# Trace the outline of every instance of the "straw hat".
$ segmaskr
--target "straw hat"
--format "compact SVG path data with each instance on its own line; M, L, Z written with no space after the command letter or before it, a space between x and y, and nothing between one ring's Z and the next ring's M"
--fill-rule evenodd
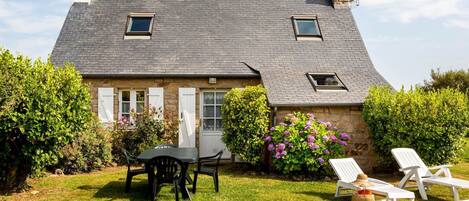
M352 183L353 185L361 187L369 187L374 185L374 184L368 181L368 176L365 174L362 173L357 175L357 179L353 182Z

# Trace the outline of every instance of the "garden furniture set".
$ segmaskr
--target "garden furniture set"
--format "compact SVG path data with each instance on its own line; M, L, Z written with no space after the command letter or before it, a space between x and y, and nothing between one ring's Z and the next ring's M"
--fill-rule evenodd
M414 150L409 148L396 148L391 151L393 155L400 167L400 171L405 173L405 175L396 187L388 183L377 179L369 178L366 179L369 185L365 187L370 190L375 194L385 196L387 200L407 199L414 200L415 196L413 192L404 190L408 181L416 181L422 200L428 200L426 192L426 186L434 184L450 187L453 193L454 201L459 201L459 194L457 188L469 189L469 181L452 178L449 168L449 165L444 165L431 168L428 168ZM330 159L330 163L339 180L337 182L335 197L348 196L352 194L341 194L341 190L359 190L364 188L364 186L355 184L359 177L364 173L353 158L342 158L340 159ZM429 170L439 170L434 174Z
M186 186L186 181L193 186L192 192L195 193L196 191L197 178L198 174L204 174L212 176L214 180L215 191L218 192L219 188L218 179L218 168L223 151L218 152L216 155L208 157L198 157L198 152L197 148L179 148L175 145L163 144L165 145L159 145L151 149L146 150L136 157L129 154L126 150L122 150L127 160L128 171L127 172L126 186L125 188L126 192L130 192L130 184L133 176L140 174L147 174L148 178L148 193L151 199L154 200L161 187L168 184L172 186L175 196L175 200L179 200L179 191L182 195L182 198L192 200L189 191ZM190 177L188 171L189 165L197 163L197 167L194 171L194 182ZM144 163L144 168L132 169L131 166L139 163ZM206 166L208 162L212 162L211 167Z

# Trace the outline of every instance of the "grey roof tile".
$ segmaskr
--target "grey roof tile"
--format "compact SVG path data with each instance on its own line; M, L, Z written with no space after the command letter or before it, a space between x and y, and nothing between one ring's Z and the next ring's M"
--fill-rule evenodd
M269 101L272 105L307 105L358 104L362 103L369 86L387 83L381 75L374 69L350 10L346 9L334 9L327 0L187 0L91 0L91 4L81 3L73 3L52 53L52 59L55 64L60 65L67 61L74 63L83 75L128 76L258 76L258 72L246 66L245 63L259 71L263 82L267 88ZM123 40L127 15L133 12L155 12L156 16L152 38L148 40ZM290 16L300 14L308 14L317 15L324 41L296 41ZM315 92L304 74L308 72L336 72L348 88L349 92Z

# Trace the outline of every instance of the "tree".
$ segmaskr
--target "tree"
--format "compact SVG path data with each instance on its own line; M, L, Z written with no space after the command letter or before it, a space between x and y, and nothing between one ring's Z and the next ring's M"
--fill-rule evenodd
M261 157L264 145L264 142L262 138L267 132L269 124L269 119L270 109L267 104L266 89L260 85L258 86L250 86L243 89L236 88L229 91L225 96L222 108L223 130L223 141L231 152L239 155L244 160L253 165L257 165L261 162Z
M429 90L434 90L446 88L452 88L460 91L464 93L467 93L469 88L469 69L467 70L452 70L445 72L441 72L438 70L432 70L431 75L431 80L429 81L425 81L424 88L424 89Z
M90 98L88 87L82 83L82 78L72 65L68 64L63 67L55 68L50 60L43 62L37 59L33 64L29 58L22 56L14 56L8 50L0 49L0 87L0 133L0 191L9 191L24 188L28 177L40 171L47 165L54 164L57 160L58 150L69 142L76 133L82 130L91 117L90 104Z

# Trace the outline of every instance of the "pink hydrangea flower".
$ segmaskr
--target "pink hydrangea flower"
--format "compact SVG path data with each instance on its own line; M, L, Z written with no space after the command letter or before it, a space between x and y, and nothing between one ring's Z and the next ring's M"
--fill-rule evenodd
M331 135L329 138L331 141L336 142L338 141L338 139L335 135Z
M286 136L287 136L291 134L288 130L284 131L283 135L284 134Z
M284 143L280 143L280 145L279 143L277 147L278 149L279 150L283 150L281 151L285 150L286 147Z

